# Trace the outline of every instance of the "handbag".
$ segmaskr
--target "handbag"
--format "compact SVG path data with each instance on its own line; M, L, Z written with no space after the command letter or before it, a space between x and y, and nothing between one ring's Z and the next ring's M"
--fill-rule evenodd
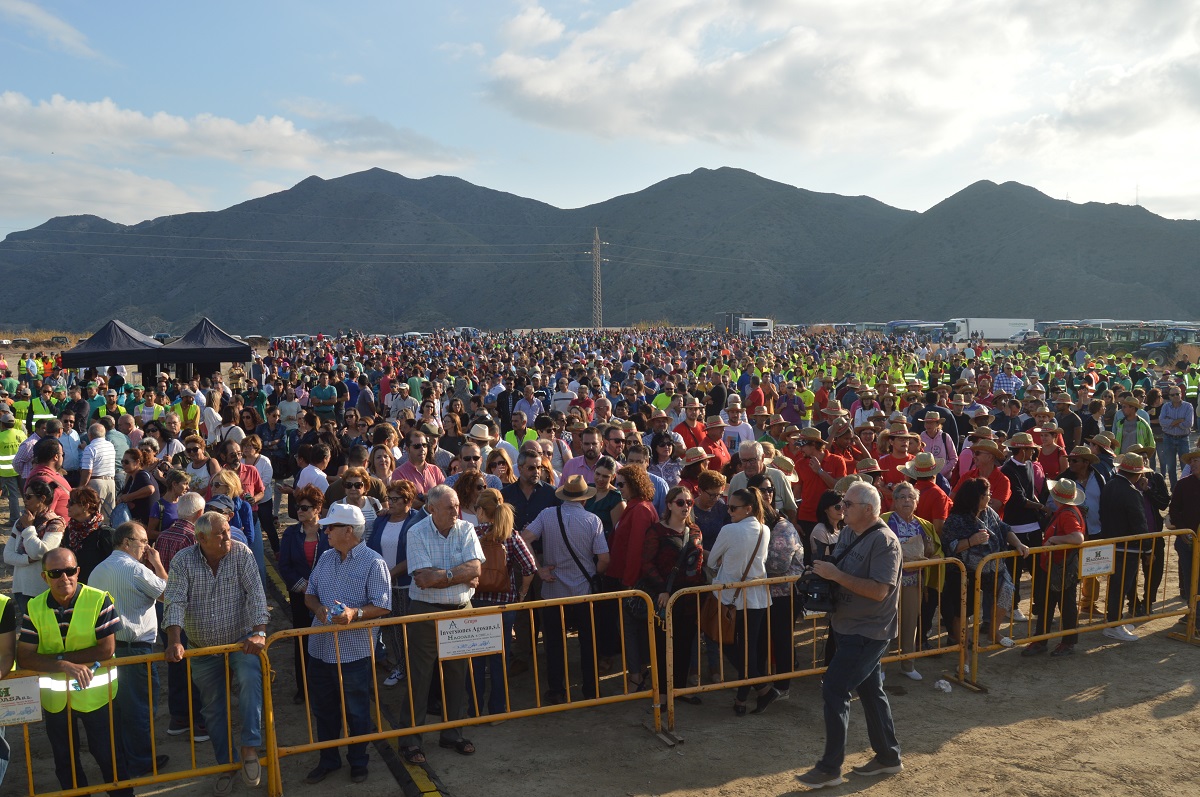
M110 516L110 523L114 528L132 520L131 510L127 504L122 503L115 506Z
M512 588L512 582L508 565L508 554L506 546L502 543L493 539L481 538L480 542L484 553L484 559L478 585L476 589L478 593L502 593L509 592Z
M591 573L585 568L573 549L567 536L560 506L556 507L556 512L559 526L563 541L568 551L574 562L580 571L587 579L589 586L589 594L598 594L604 592L598 574L594 572L594 565Z
M700 609L700 625L702 632L710 638L724 644L730 644L735 636L737 611L736 604L737 600L744 587L739 587L734 593L731 604L720 603L715 593L707 593ZM756 557L765 533L765 529L760 532L753 552L747 563L739 581L745 581L750 568Z

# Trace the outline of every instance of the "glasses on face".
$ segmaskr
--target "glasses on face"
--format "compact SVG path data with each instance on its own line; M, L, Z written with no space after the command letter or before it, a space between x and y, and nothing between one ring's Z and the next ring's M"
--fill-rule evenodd
M864 505L860 502L853 502L843 499L840 505L844 508L851 507L858 505Z
M405 500L404 496L397 494L388 493L387 497L389 501L394 501L399 502Z
M361 482L346 482L345 485L347 489L361 490L364 486L364 483L360 481Z
M312 511L316 508L312 505L306 504L301 504L297 506L297 511Z
M79 567L76 566L72 567L49 569L44 571L50 579L57 579L63 577L64 575L74 577L79 571Z
M714 501L719 499L722 494L720 491L705 491L705 494Z
M732 512L739 509L744 509L748 508L748 505L742 504L734 504L730 503L728 506L728 511Z
M622 489L626 486L626 482L620 480L614 481L614 486L618 489Z
M606 439L610 442L625 443L625 437L610 437Z
M674 505L683 508L690 508L694 505L694 501L689 499L677 499L673 501Z
M461 456L459 460L466 462L477 462L481 460L481 456L476 456L472 457L468 456Z
M186 447L185 449L186 453L198 453L201 449L198 447Z

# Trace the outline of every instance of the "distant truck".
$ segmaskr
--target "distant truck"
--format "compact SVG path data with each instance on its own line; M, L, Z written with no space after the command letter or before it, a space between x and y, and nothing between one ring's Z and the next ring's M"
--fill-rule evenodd
M745 337L754 338L773 335L774 330L774 324L773 320L765 318L755 318L743 317L738 320L738 335Z
M953 342L964 342L974 338L1006 341L1019 332L1035 329L1035 320L1031 318L951 318L943 326L945 335Z
M1194 327L1175 327L1167 330L1164 338L1160 341L1148 343L1138 349L1135 356L1151 361L1158 366L1173 366L1178 362L1186 361L1192 363L1200 363L1200 332Z

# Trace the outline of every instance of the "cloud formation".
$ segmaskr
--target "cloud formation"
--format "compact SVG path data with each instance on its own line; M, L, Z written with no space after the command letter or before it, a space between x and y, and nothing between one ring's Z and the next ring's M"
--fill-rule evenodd
M68 23L36 4L27 0L0 0L0 15L16 23L49 42L55 48L78 57L89 58L97 58L101 56L87 44L87 37Z

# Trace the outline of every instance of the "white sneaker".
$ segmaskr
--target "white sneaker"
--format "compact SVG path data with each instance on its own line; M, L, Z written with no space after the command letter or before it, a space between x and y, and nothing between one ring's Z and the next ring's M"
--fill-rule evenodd
M1139 637L1133 633L1128 625L1119 626L1106 628L1102 631L1104 636L1118 641L1125 642L1138 641Z
M919 681L923 680L923 676L919 672L914 669L910 671L902 671L903 675L914 681Z
M405 671L401 668L397 667L391 671L391 672L383 682L386 687L395 687L399 682L405 678Z
M1027 622L1028 618L1022 611L1019 607L1013 610L1012 617L1013 622Z

